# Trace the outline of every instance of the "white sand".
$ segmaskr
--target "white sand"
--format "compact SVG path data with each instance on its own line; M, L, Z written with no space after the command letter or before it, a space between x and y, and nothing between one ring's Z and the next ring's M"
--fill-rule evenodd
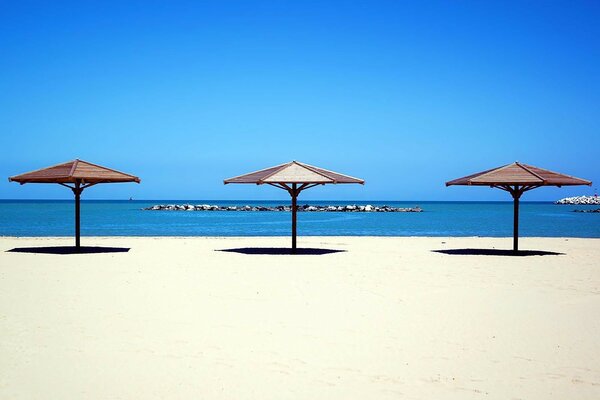
M432 249L511 247L511 239L469 238L381 238L315 237L298 239L301 246L348 250L336 254L283 256L239 254L215 251L226 248L288 246L289 238L82 238L85 245L132 247L128 253L61 255L5 252L15 247L71 245L72 239L0 238L0 399L438 399L600 399L600 239L522 238L522 248L561 252L565 255L517 257L439 254Z

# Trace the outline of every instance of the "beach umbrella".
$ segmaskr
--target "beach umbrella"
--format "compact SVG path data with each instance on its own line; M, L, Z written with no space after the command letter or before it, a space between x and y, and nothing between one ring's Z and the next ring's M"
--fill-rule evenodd
M292 201L291 212L292 210L292 249L296 250L296 240L297 222L296 218L297 210L297 198L301 191L317 186L328 184L364 184L364 180L295 161L287 163L264 169L224 180L224 184L231 184L236 183L243 184L270 185L285 190L290 194Z
M104 183L133 182L140 183L140 179L135 176L77 159L72 161L67 162L25 173L20 175L9 177L9 181L20 183L22 185L28 183L53 183L62 185L72 190L75 196L75 246L80 249L80 197L83 190L97 184Z
M512 195L514 204L513 252L518 252L519 204L519 199L524 192L543 186L554 186L559 187L563 186L586 185L592 185L591 181L586 180L517 162L513 163L446 182L446 186L458 185L477 186L487 186L507 191Z

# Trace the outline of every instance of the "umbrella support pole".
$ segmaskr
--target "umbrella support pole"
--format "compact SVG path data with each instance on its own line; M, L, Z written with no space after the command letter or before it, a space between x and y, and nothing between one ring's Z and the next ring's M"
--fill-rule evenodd
M72 189L75 196L75 247L80 250L80 197L83 189L78 181Z
M525 188L521 187L515 186L510 192L513 197L514 220L513 223L513 252L518 254L519 225L519 206L520 198L523 193Z
M297 188L297 184L293 183L290 192L292 199L291 212L292 210L292 253L296 253L297 245L297 198L299 191Z
M297 183L292 183L291 187L284 183L267 183L270 185L282 189L286 190L291 196L292 232L292 242L291 253L294 254L297 252L297 208L298 210L297 202L297 198L300 193L304 190L322 184L320 183L301 183L299 187Z
M514 203L514 219L513 240L513 252L518 252L518 238L519 232L518 234L519 228L519 196L515 196L513 197Z

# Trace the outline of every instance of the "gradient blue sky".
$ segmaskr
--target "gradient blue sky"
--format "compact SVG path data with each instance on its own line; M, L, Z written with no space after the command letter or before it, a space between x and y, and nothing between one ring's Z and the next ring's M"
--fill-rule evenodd
M287 194L274 188L223 184L221 179L295 159L364 178L368 184L317 188L303 193L303 199L412 200L510 200L504 192L487 188L445 188L444 181L517 160L593 180L594 187L544 188L529 192L522 200L550 200L574 194L593 194L600 177L600 2L378 1L178 1L56 2L0 1L0 170L4 177L79 157L139 175L143 184L100 185L86 192L84 198L189 199L287 199ZM2 180L0 198L72 198L71 192L57 185L19 185Z

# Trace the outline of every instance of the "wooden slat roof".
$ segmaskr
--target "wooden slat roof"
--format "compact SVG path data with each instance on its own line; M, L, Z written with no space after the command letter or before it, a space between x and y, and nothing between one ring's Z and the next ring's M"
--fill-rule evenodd
M551 171L537 167L517 162L474 174L446 182L446 186L457 185L469 185L492 186L503 185L534 186L557 186L592 185L591 181Z
M78 182L83 184L121 182L135 182L140 183L140 178L116 170L101 166L82 160L78 159L41 169L10 177L9 181L18 182L22 184L29 183L74 183Z
M326 184L338 184L353 183L364 184L364 180L295 161L257 171L227 179L223 180L225 184L234 183L261 184L269 184L276 183L283 184L287 183Z

